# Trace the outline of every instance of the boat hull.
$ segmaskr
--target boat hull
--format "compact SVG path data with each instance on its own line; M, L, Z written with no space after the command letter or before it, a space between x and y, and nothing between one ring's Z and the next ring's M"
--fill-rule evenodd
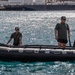
M75 59L75 48L69 47L68 47L65 49L59 49L55 46L53 46L47 45L49 46L42 45L44 46L40 45L39 46L37 45L29 45L27 46L26 44L25 46L19 47L12 47L14 48L8 47L0 46L0 60L3 61L14 61L29 62L35 62L39 61L42 62L57 61L74 61Z

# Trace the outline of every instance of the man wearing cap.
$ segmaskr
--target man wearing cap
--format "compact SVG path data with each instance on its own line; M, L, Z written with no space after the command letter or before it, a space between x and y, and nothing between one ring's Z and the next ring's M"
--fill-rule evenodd
M6 44L6 45L13 39L14 40L13 45L14 46L22 46L22 35L19 31L19 27L15 27L15 32L11 34L11 37L10 38Z
M58 47L61 48L66 48L66 43L68 42L67 39L67 35L68 33L68 38L70 38L70 30L68 24L66 22L66 17L64 16L61 17L61 22L56 24L55 29L55 38L58 42Z

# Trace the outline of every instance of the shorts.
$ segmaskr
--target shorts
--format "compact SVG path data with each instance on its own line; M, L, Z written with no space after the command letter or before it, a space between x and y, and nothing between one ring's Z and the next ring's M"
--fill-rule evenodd
M15 46L19 46L19 44L12 44Z
M59 39L59 37L57 41L61 43L65 43L66 44L68 42L67 39Z

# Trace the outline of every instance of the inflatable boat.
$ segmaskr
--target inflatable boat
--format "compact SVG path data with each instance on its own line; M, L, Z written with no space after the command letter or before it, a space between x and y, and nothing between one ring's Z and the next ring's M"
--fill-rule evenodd
M45 62L49 61L47 62L52 61L70 61L75 60L75 48L74 47L70 47L68 46L64 49L61 48L60 50L57 46L51 45L24 45L20 47L13 47L7 46L3 44L0 44L0 61L14 61L29 62L37 62L38 61L42 62L45 61Z

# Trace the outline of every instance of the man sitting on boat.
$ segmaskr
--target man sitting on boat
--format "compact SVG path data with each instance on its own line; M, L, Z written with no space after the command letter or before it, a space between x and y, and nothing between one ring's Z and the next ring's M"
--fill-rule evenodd
M15 27L15 32L11 34L11 36L7 43L6 44L7 46L9 42L13 39L14 39L14 41L12 46L22 46L22 33L20 33L19 28L20 27Z
M66 17L64 16L61 17L61 22L56 24L58 25L55 26L55 38L58 42L58 47L61 48L66 48L66 43L68 42L67 39L67 33L68 33L68 38L70 38L70 30L68 24L66 22ZM68 31L68 32L67 32L67 31Z

